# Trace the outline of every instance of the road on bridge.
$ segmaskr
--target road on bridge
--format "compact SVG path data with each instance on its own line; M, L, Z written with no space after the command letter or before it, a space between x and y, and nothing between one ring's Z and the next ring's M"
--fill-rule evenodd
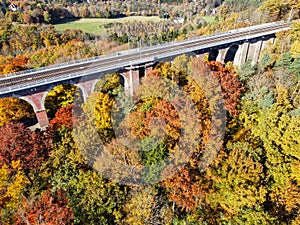
M45 84L54 83L60 81L82 77L101 72L124 69L131 66L149 62L158 61L165 58L179 55L224 44L267 35L273 34L281 30L290 29L290 23L284 23L272 23L243 28L222 33L175 42L143 48L139 48L127 51L120 52L110 55L93 58L82 61L78 61L62 64L54 65L33 70L25 71L18 73L4 75L0 77L0 96L17 91L39 86Z

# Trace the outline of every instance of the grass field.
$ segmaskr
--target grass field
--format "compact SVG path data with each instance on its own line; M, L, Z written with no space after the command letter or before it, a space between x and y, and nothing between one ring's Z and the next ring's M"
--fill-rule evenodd
M114 19L102 18L85 18L77 20L67 21L63 23L57 24L55 26L56 29L62 31L66 29L79 29L83 31L84 32L91 33L97 35L103 34L105 32L105 28L102 28L103 25L113 23L121 23L133 21L151 21L158 22L163 20L156 16L147 17L141 16L129 16L131 17L118 18Z
M215 16L203 16L202 18L208 23L212 23L215 19Z

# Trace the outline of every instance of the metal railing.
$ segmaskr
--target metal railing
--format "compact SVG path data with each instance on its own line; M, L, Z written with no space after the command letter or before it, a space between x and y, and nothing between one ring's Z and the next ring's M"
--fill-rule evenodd
M21 71L9 74L5 74L0 76L0 81L4 78L9 78L21 75L26 74L41 72L45 71L45 72L50 70L55 69L67 67L71 65L77 65L79 66L89 62L90 62L112 58L113 58L119 55L126 55L133 54L131 53L142 51L140 52L146 51L150 49L167 47L168 46L175 46L181 44L187 43L191 43L197 41L205 40L218 36L225 36L229 34L230 33L237 33L241 32L254 30L259 28L276 26L285 23L282 21L278 21L280 22L275 22L264 24L257 25L249 27L241 28L225 32L212 34L210 35L192 38L186 40L182 40L173 42L160 44L151 46L147 46L142 48L137 48L129 50L126 50L106 55L98 56L90 58L77 60L58 64L53 64L48 66L37 68Z
M102 56L98 56L91 58L73 61L60 64L56 64L45 67L18 72L10 74L2 75L0 78L1 81L14 77L20 77L61 68L65 68L71 65L76 65L80 66L90 62L97 62L106 59L112 59L118 56L124 56L129 55L134 56L135 54L141 56L129 62L113 63L107 67L107 65L91 69L85 69L80 71L53 77L34 81L35 80L29 81L24 84L15 85L11 87L0 88L0 95L23 89L27 89L50 83L58 82L85 76L92 74L123 68L127 66L153 61L186 53L201 49L203 49L238 41L245 40L245 36L241 37L236 37L229 40L215 42L206 44L202 44L195 46L178 50L170 48L169 51L159 54L153 54L144 58L142 57L148 50L157 49L168 47L176 47L177 45L186 44L209 39L213 37L220 37L235 33L242 33L246 31L250 32L246 39L250 38L260 37L263 33L251 34L251 31L255 30L259 28L277 26L284 23L270 23L266 24L258 25L246 28L242 28L221 33L214 34L175 42L141 48L137 48L118 52ZM274 28L274 30L264 32L264 35L268 35L287 28Z

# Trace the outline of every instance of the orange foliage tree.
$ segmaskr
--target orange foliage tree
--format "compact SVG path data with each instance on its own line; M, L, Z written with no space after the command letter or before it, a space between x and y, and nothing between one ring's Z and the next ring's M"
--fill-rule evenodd
M38 224L57 225L61 225L72 224L73 214L72 209L68 208L67 205L68 202L67 199L61 191L57 191L53 196L50 192L51 191L47 191L42 194L41 198L35 201L30 200L26 198L23 199L23 206L19 208L14 225Z
M221 86L222 92L223 97L225 102L225 108L229 111L230 115L234 116L235 117L237 116L239 112L237 108L237 106L244 89L241 82L239 81L236 73L232 65L230 65L224 66L224 65L220 63L215 61L207 62L214 77L217 79Z
M72 117L74 105L72 104L65 107L60 108L55 114L55 116L50 122L51 129L56 130L61 127L64 126L68 128L68 129L72 129L73 125L73 115Z
M38 130L34 131L30 131L24 124L9 124L0 128L0 166L6 164L11 169L13 169L11 164L14 161L20 160L20 166L30 181L32 181L30 175L33 171L37 171L45 160L48 158L50 150L52 149L52 139L50 135L47 131L42 131Z
M11 60L11 61L4 64L0 65L0 74L6 74L15 72L20 71L26 69L26 65L28 61L29 60L25 57L21 56L17 56L17 57Z

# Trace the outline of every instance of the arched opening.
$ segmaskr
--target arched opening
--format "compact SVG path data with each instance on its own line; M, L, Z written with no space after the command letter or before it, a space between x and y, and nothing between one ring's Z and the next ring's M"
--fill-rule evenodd
M122 87L123 86L124 88L125 83L125 79L123 75L119 74L119 81Z
M219 54L219 50L217 49L211 49L209 52L208 62L209 61L216 61L217 58Z
M99 79L95 85L95 91L98 92L106 93L110 95L115 95L112 93L116 93L120 87L124 85L124 81L123 77L119 74L118 73L115 73L111 74L106 74L100 78Z
M239 46L237 45L234 45L230 46L230 47L227 52L224 60L224 63L226 63L230 61L233 62L237 51L238 51Z
M78 87L74 84L59 84L61 85L54 86L50 88L45 96L44 100L44 104L47 112L48 118L50 119L54 117L56 112L61 108L69 105L75 102L76 102L76 104L83 102L83 94L79 87Z
M37 119L34 112L33 106L28 102L22 99L13 97L9 97L11 98L0 98L0 126L2 126L8 123L13 122L18 122L23 123L28 126L31 126L37 123Z
M124 92L127 93L129 93L129 81L127 77L126 78L126 74L120 73L119 74L119 80Z
M140 67L139 70L139 80L141 81L142 78L145 77L145 68L144 67Z

